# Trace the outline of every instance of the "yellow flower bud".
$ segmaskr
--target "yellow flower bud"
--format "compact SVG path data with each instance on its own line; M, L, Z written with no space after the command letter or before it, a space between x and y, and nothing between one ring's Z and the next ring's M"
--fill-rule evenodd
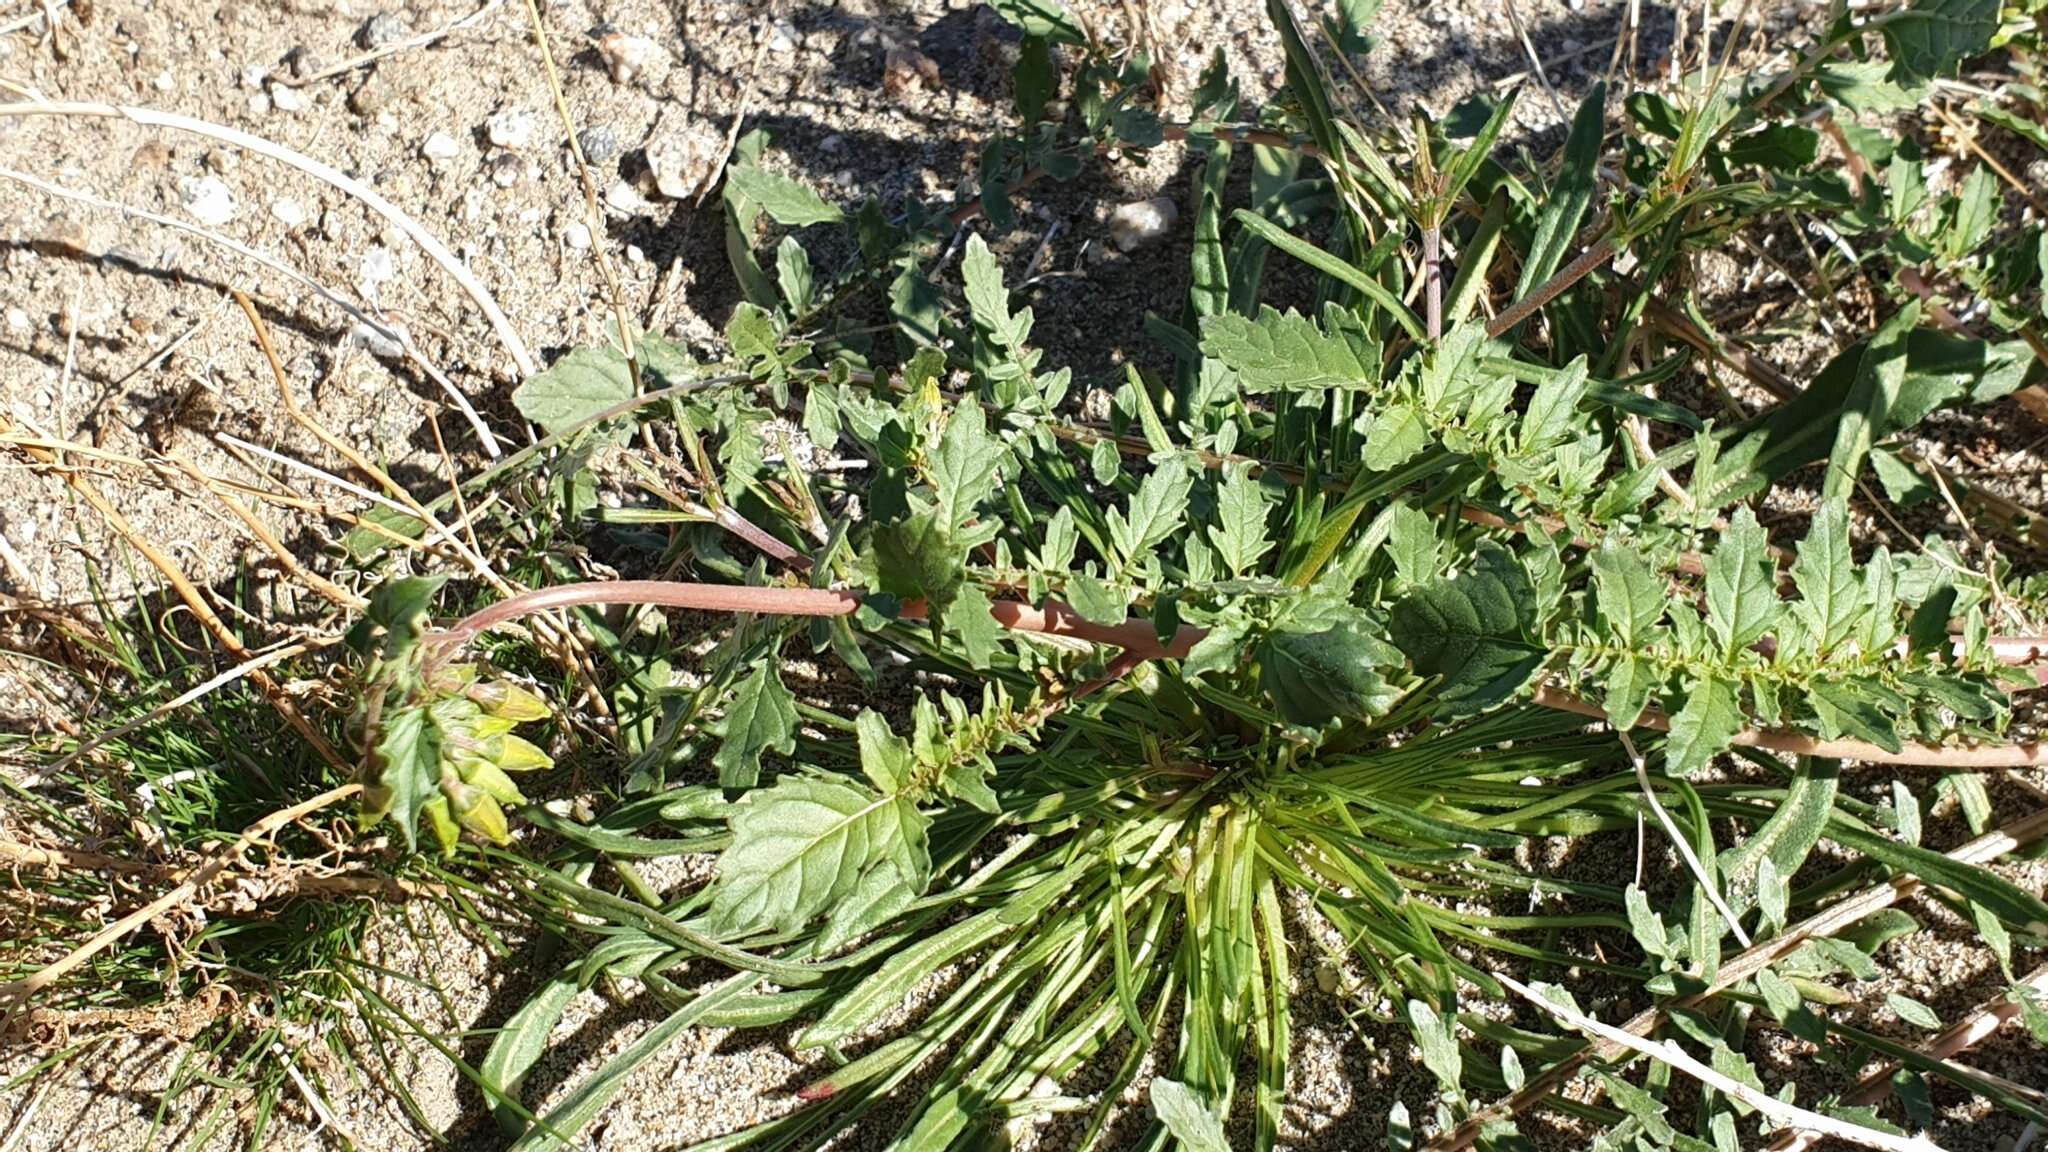
M497 765L482 760L467 760L458 765L465 782L481 790L503 805L524 804L526 799L515 784Z
M425 802L422 808L444 856L451 855L459 839L460 829L451 814L448 800L442 796L436 796Z
M547 769L553 766L553 759L538 746L516 735L507 734L499 738L502 742L493 759L498 767L508 772L520 772Z
M475 683L466 689L467 696L492 716L521 722L545 719L551 714L546 702L536 694L509 682L500 680Z

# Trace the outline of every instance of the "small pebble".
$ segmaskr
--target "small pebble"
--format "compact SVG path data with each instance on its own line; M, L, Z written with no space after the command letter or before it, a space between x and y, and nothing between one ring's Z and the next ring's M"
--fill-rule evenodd
M515 151L525 147L531 140L535 126L534 116L528 109L513 107L498 111L486 121L486 136L493 146Z
M631 264L644 264L648 262L648 258L645 253L638 245L628 244L625 250L626 261Z
M268 68L260 65L250 65L241 71L240 78L242 86L249 89L261 91L269 74Z
M649 38L613 31L599 37L596 43L597 51L606 64L613 82L622 85L631 83L661 57L661 46Z
M656 189L662 196L672 200L681 200L695 196L708 178L723 149L723 135L712 127L694 122L682 130L665 135L649 143L646 150L648 168Z
M405 39L412 32L403 17L391 12L382 12L370 17L357 31L356 42L362 49L371 50Z
M921 90L937 90L941 84L941 76L936 62L913 46L898 43L891 45L885 54L883 84L885 94L894 97Z
M843 150L845 146L845 140L843 135L838 133L832 133L819 140L820 149L827 152L838 152Z
M1111 214L1108 221L1111 241L1122 251L1129 252L1161 240L1170 233L1177 219L1178 210L1174 201L1166 196L1119 205Z
M298 45L289 51L284 59L295 79L306 80L321 71L323 66L320 58L305 45Z
M174 88L175 82L173 75L169 70L165 70L152 81L153 86L159 91L168 92Z
M391 83L381 77L379 72L372 70L358 87L352 91L348 99L349 109L364 117L374 117L390 103L393 94Z
M454 137L445 132L435 131L423 142L420 150L423 157L432 162L441 162L455 158L461 152L461 145Z
M358 320L350 329L350 341L357 346L366 349L374 356L384 359L397 359L403 357L405 352L403 345L387 337L379 331Z
M619 155L620 147L616 133L607 126L590 126L579 131L577 138L579 147L587 163L595 166L609 163Z
M504 152L497 155L491 162L491 179L500 188L509 188L514 186L528 175L528 162L511 152Z
M272 84L270 96L273 104L280 112L295 113L305 109L307 97L296 88L281 84Z
M612 210L626 216L636 216L648 212L652 206L642 193L634 185L623 180L618 180L606 192L605 203Z
M32 326L32 322L27 312L20 308L16 307L7 309L6 316L6 323L9 330L16 332L27 332Z
M579 221L570 223L564 230L564 242L569 248L580 251L587 250L592 246L592 234L587 225Z
M236 216L236 207L230 188L216 177L208 176L196 179L188 178L181 183L181 196L186 211L196 222L210 227L224 225Z
M272 105L271 97L262 92L254 92L247 97L246 106L249 116L258 117L266 115L270 112Z
M783 56L791 54L797 49L798 38L793 26L785 22L778 22L773 26L766 50L772 55Z
M295 200L288 198L279 198L270 203L270 214L288 228L296 228L304 224L309 218L307 210Z
M396 259L391 249L378 245L370 248L359 263L359 279L364 286L373 288L393 278L397 273Z

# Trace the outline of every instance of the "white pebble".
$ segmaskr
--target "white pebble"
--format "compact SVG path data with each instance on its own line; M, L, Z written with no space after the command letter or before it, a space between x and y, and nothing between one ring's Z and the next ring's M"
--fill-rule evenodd
M270 203L270 214L277 220L289 228L297 228L306 222L309 217L307 210L295 200L288 198L279 198Z
M514 107L505 109L491 116L486 122L487 138L492 145L510 150L517 150L525 147L534 133L535 123L533 113L523 108Z
M656 188L663 197L673 200L687 199L697 194L715 166L724 146L723 134L708 125L693 123L680 131L662 136L649 143L646 150L646 157Z
M649 38L612 32L599 38L596 44L597 51L606 64L614 83L628 84L645 71L661 54L661 46Z
M6 323L9 330L17 332L27 332L32 326L32 322L26 311L17 307L7 308L6 317Z
M265 67L260 65L252 65L244 68L239 78L243 86L253 90L261 90L270 71Z
M786 22L778 22L773 26L767 48L768 52L775 55L787 55L795 51L797 44L797 38L794 28Z
M350 341L357 346L366 349L374 356L384 359L400 359L406 354L402 345L361 321L357 321L352 327L350 333Z
M370 248L359 263L359 278L364 286L372 288L393 278L397 272L395 256L389 248L379 245Z
M205 226L221 226L233 219L237 210L232 193L228 186L216 177L209 176L194 179L189 177L181 183L181 193L186 212L196 221Z
M1177 220L1178 212L1175 202L1166 196L1119 205L1111 214L1108 221L1111 241L1122 251L1128 252L1156 242L1168 235Z
M452 136L445 132L435 131L421 144L421 154L431 162L439 162L453 159L460 153L461 147L459 142Z
M306 97L296 88L282 84L272 84L271 89L271 101L280 112L293 113L303 110L306 104Z
M613 183L606 193L605 202L609 208L623 215L632 216L643 214L651 208L649 201L631 183L621 180Z
M588 226L579 221L570 223L564 230L564 241L569 248L580 251L590 249L592 242L592 235Z
M169 92L175 87L175 80L170 70L165 70L151 82L158 91Z
M270 97L261 91L252 93L247 97L246 104L248 114L253 117L258 117L266 115L270 112L272 105Z

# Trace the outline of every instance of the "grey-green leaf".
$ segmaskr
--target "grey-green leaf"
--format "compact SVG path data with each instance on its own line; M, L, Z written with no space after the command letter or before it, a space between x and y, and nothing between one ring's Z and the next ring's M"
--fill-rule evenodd
M1504 549L1490 541L1482 543L1472 567L1454 578L1415 589L1393 605L1389 637L1411 660L1420 675L1441 677L1439 704L1448 715L1465 715L1485 710L1508 700L1538 672L1549 651L1533 637L1534 590L1523 567Z
M879 795L850 783L794 774L749 794L736 805L731 821L733 843L719 856L710 917L727 936L796 931L826 913L857 889L869 871L885 865L894 867L913 890L921 892L931 869L925 840L929 820L906 798Z
M1641 555L1611 535L1588 555L1593 575L1596 604L1614 639L1626 649L1644 643L1663 616L1667 599L1666 585Z
M1186 1152L1231 1152L1220 1114L1191 1088L1181 1082L1163 1077L1154 1077L1150 1085L1149 1094L1155 1115Z
M771 750L786 756L794 752L796 715L793 696L782 681L775 658L758 662L737 686L722 723L723 741L713 758L722 788L752 787L758 780L764 753Z
M1268 503L1261 484L1250 476L1250 464L1242 462L1229 466L1217 490L1217 523L1206 531L1232 576L1241 576L1253 569L1272 546L1267 533Z
M634 396L630 370L624 356L610 347L589 347L573 349L548 368L526 379L513 391L513 404L523 416L551 433L568 429Z
M1706 767L1716 755L1728 748L1733 737L1744 727L1735 687L1720 676L1709 674L1694 686L1684 705L1672 719L1670 733L1665 748L1668 775L1684 778Z
M1291 310L1283 313L1264 305L1256 318L1227 313L1203 318L1201 349L1237 373L1247 392L1258 393L1339 387L1356 389L1373 383L1355 348L1342 334L1326 334L1315 321Z
M840 210L827 202L810 188L791 178L755 165L742 165L729 169L726 180L745 197L764 210L779 224L794 227L824 223L840 223L844 217Z
M1747 506L1738 508L1707 564L1706 595L1710 629L1729 658L1764 635L1777 608L1774 573L1767 537Z

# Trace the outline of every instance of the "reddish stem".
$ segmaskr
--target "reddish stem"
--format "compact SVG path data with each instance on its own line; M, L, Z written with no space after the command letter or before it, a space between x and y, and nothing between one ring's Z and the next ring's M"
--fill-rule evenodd
M446 659L491 628L533 613L579 605L638 604L697 610L826 617L848 616L863 603L857 594L836 590L737 586L658 581L614 581L564 585L521 593L467 616L437 638L437 659ZM1962 768L2021 767L2048 763L2048 745L2039 743L1945 747L1908 742L1898 753L1858 740L1822 740L1795 731L1744 729L1730 743L1791 754L1890 764ZM1168 642L1161 642L1151 621L1133 617L1114 625L1093 624L1065 603L1049 599L1042 608L1019 601L1001 600L991 605L991 617L1008 629L1121 647L1125 654L1113 667L1125 671L1148 659L1185 657L1208 632L1192 625L1182 625ZM1989 646L2003 663L2031 664L2037 683L2048 683L2048 668L2037 664L2048 642L2036 637L1995 637ZM1573 694L1540 686L1531 699L1539 706L1604 719L1604 709ZM1635 726L1669 731L1670 719L1653 709L1644 713ZM900 608L901 619L925 619L926 604L911 600Z

